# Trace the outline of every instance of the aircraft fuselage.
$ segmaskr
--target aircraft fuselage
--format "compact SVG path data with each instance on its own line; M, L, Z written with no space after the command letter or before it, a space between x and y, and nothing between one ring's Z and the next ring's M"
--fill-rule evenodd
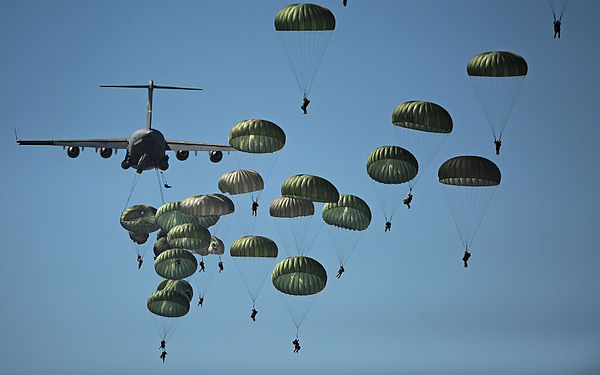
M166 148L166 142L162 133L155 129L144 128L134 132L130 138L125 159L122 163L123 169L132 168L140 170L148 170L156 168L163 170L168 169L168 157L165 152ZM139 165L140 159L145 154L147 155L142 165Z

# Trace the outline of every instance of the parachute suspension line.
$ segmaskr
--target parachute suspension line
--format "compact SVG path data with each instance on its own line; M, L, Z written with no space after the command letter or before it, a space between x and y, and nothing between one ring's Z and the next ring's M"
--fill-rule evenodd
M129 194L126 202L124 206L123 211L126 209L127 209L128 206L134 190L139 180L140 175L136 173L133 178L132 186L131 186Z
M295 327L297 328L296 331L296 339L299 339L299 327Z
M163 185L160 177L159 172L157 168L155 168L155 170L159 187L159 189L161 197L161 205L164 205L165 203L164 196ZM164 174L163 177L164 179ZM162 172L161 173L162 175Z
M308 95L315 77L316 72L324 54L333 30L324 30L320 31L277 31L299 87L304 96Z
M477 94L495 139L500 139L503 132L508 122L509 117L524 80L525 76L503 77L475 77L471 76L470 79Z

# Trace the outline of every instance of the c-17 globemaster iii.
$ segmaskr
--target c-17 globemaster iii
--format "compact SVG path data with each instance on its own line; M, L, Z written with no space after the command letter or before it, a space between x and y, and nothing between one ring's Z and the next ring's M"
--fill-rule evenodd
M174 151L177 159L183 161L187 159L190 151L207 151L212 162L218 162L222 159L223 151L236 151L232 146L166 139L161 132L151 127L152 113L153 89L193 90L203 90L199 88L192 88L155 85L151 79L147 85L104 85L100 87L129 88L147 88L148 94L146 128L136 130L130 137L118 138L59 140L20 140L16 140L19 145L51 145L60 146L67 149L67 155L72 158L76 158L85 147L100 149L101 157L108 158L119 149L126 149L125 159L120 163L123 169L134 168L138 174L143 171L157 168L161 170L167 170L169 166L168 162L169 158L165 152L169 150Z

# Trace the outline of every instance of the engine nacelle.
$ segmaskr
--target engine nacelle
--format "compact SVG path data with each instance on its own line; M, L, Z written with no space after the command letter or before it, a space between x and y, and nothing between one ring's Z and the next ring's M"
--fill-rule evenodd
M223 153L220 151L212 151L210 152L209 153L209 158L211 162L216 163L221 161L223 157Z
M67 149L67 155L71 158L76 158L79 156L80 152L80 151L79 147L75 146L69 146Z
M176 158L181 161L185 161L189 156L189 151L185 150L180 150L176 151Z
M130 167L130 163L128 159L126 159L121 162L121 167L124 169L128 169Z
M107 159L105 158L110 158L112 155L113 150L110 148L101 148L100 151L100 155L101 157Z

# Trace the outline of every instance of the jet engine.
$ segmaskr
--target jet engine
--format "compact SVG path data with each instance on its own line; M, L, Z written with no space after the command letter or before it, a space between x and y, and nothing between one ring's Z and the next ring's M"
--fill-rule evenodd
M212 151L210 152L209 153L209 158L211 162L216 163L221 161L223 157L223 153L220 151Z
M189 156L189 151L185 150L180 150L176 151L176 158L181 161L185 161Z
M71 158L76 158L79 156L80 152L80 151L79 147L75 146L69 146L67 149L67 155Z
M112 155L112 149L110 148L101 148L100 151L100 155L101 157L107 159L105 158L110 158Z

